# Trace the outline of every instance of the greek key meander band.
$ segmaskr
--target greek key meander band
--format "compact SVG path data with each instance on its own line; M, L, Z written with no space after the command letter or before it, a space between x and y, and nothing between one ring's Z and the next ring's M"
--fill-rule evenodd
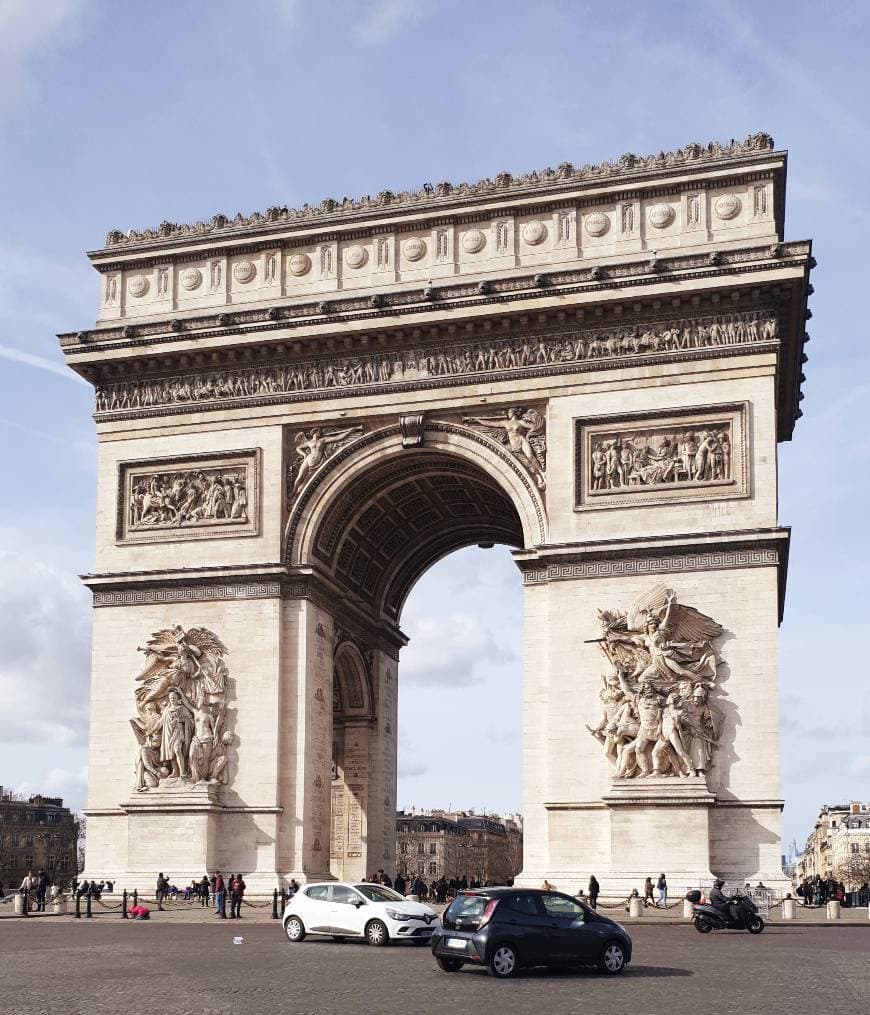
M549 581L579 578L599 578L741 568L775 565L779 564L779 552L774 549L713 552L673 555L675 556L602 560L550 565L546 568L526 570L523 576L524 585L537 584Z
M199 602L272 598L282 596L282 586L280 582L240 584L169 586L161 588L103 591L94 591L93 607L143 605L170 603Z

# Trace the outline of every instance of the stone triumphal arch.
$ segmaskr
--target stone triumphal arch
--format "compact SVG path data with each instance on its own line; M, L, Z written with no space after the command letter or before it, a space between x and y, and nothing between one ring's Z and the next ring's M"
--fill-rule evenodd
M780 881L777 629L783 606L789 533L777 520L776 444L790 438L800 410L811 244L783 241L786 155L764 134L741 141L603 163L369 197L135 232L112 232L90 258L102 281L96 327L60 337L69 365L95 385L99 456L97 568L85 580L94 596L87 870L132 885L150 885L158 868L179 879L210 869L242 870L254 890L271 890L278 879L357 875L394 864L397 706L403 602L419 576L442 556L468 544L512 546L524 594L524 880L570 884L594 870L606 889L623 889L664 868L676 887L715 875Z

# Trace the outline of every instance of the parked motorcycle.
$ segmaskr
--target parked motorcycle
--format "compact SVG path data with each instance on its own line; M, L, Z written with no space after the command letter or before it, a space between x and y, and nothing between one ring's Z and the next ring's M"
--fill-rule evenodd
M726 929L745 930L752 934L759 934L765 929L765 922L758 912L758 908L750 897L738 894L729 901L727 912L708 903L701 903L701 893L696 890L688 893L686 897L693 905L692 922L699 933L708 933L713 930L722 930Z

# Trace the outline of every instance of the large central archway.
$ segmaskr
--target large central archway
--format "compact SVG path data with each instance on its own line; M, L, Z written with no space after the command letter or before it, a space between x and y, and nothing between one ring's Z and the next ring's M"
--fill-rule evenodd
M386 427L333 458L299 493L297 508L287 524L287 549L290 565L311 571L334 591L328 610L332 624L332 774L329 807L330 872L339 877L360 877L377 866L394 867L394 831L399 647L405 642L399 628L403 605L416 582L430 567L449 554L468 545L504 544L515 549L543 541L545 516L536 489L521 465L503 447L453 423L421 422L418 439L410 448L399 427Z

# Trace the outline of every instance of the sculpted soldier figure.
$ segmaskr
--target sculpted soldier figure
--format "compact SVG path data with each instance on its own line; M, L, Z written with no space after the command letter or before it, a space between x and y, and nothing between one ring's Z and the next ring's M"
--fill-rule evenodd
M194 720L194 731L189 750L189 758L191 779L195 782L204 782L209 780L210 764L214 746L214 720L209 708L204 702L194 708L193 716Z
M162 734L160 746L160 761L169 768L173 774L183 779L187 777L188 770L187 759L189 747L194 730L193 710L178 687L169 691L167 703L161 714L161 726Z
M587 727L590 733L604 745L607 757L619 764L622 745L637 736L637 724L634 722L630 704L620 686L618 674L614 672L603 678L605 685L599 694L603 707L601 719L596 727Z
M623 748L619 765L617 769L617 775L625 777L632 764L636 764L642 776L652 775L652 765L650 753L658 741L661 735L664 700L652 683L645 679L633 688L628 682L621 671L617 671L619 682L625 695L631 702L638 720L638 729L635 738Z
M672 767L679 776L687 776L692 775L692 764L683 742L683 714L682 703L678 694L670 693L666 699L662 717L661 737L652 752L653 767L656 774L666 774L668 767Z

